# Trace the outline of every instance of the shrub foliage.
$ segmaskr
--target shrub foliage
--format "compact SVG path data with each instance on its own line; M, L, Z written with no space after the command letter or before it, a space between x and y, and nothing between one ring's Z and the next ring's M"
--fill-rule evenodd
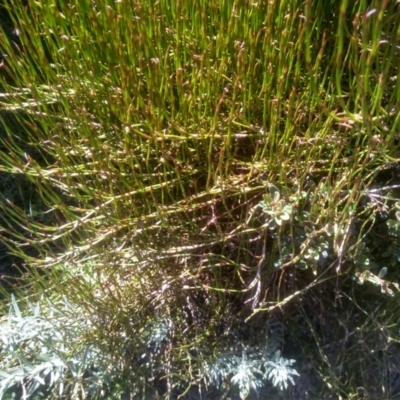
M171 1L34 1L27 3L8 0L4 3L14 26L14 36L1 29L0 105L3 113L11 114L19 129L5 119L1 122L0 171L6 176L23 177L30 189L30 200L16 201L2 189L1 207L2 217L1 239L8 251L24 261L19 278L8 282L18 298L47 298L46 319L35 308L33 317L23 317L13 297L11 314L2 334L3 391L15 383L28 396L45 383L54 397L71 381L70 393L97 391L95 396L106 396L137 382L136 396L147 396L151 387L166 396L184 396L192 385L221 384L224 388L237 387L243 399L269 381L283 391L298 373L281 353L289 340L305 350L310 340L315 344L321 390L351 396L362 386L367 394L378 387L391 392L391 379L369 386L363 366L353 381L335 358L334 344L354 352L351 340L361 332L375 337L376 348L385 349L383 357L367 363L395 365L389 343L396 342L391 311L398 296L398 270L400 242L399 162L400 92L400 10L398 2L381 1L205 0L189 2ZM58 315L51 305L67 297L66 309ZM334 320L346 330L344 338L339 328L327 330L326 320ZM282 329L270 331L273 319L279 319ZM25 337L22 328L29 325L31 333ZM376 327L385 326L379 339Z

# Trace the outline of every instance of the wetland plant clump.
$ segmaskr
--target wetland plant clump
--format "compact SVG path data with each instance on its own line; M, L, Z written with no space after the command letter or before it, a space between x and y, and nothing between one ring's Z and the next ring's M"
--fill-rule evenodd
M63 394L72 398L186 398L215 391L215 398L239 395L243 399L271 396L286 398L392 398L400 391L398 318L400 243L399 115L400 93L400 7L395 1L271 1L205 0L194 2L158 1L28 2L6 0L3 7L10 16L0 31L0 110L3 117L0 126L0 164L1 252L24 263L2 269L1 392L6 398L57 398Z

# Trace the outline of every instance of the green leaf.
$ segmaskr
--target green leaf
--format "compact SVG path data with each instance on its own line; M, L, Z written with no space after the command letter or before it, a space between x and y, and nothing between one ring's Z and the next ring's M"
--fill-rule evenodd
M291 205L290 204L286 204L288 205L285 205L284 210L286 213L291 214L292 214L292 212L293 210Z
M273 200L271 196L267 193L266 192L263 196L263 198L264 202L268 205L271 205L273 202Z
M268 225L271 230L273 230L277 227L277 223L276 219L272 219L269 223Z
M12 301L12 305L11 307L13 308L16 315L18 319L22 319L22 315L20 311L19 307L15 298L14 294L11 295Z
M398 221L393 219L390 219L386 221L386 224L388 228L388 234L392 236L400 236L400 225Z
M314 259L313 258L311 265L312 270L314 275L316 276L318 271L317 272L318 267L317 269L318 266L317 261Z
M271 184L270 183L268 189L270 194L273 199L274 202L278 202L280 198L280 194L278 188L275 186Z
M367 267L367 269L370 263L370 260L368 256L363 254L358 257L358 263L362 265L363 267Z
M13 352L12 352L18 359L20 363L23 367L28 369L31 370L34 368L34 365L30 362L23 356L20 354Z
M286 204L285 200L281 199L283 200L279 200L276 204L276 210L279 212L281 212L284 208Z
M387 267L383 267L380 271L378 275L379 278L383 278L387 273L388 270Z
M306 261L304 260L300 260L296 265L296 267L301 269L304 270L308 269L308 265Z
M289 189L283 186L281 188L281 194L288 199L290 198L292 194L291 193Z
M320 259L320 254L317 250L313 252L313 259L317 261Z
M250 392L250 385L249 385L245 387L243 387L240 391L240 398L243 400L247 399L248 396Z

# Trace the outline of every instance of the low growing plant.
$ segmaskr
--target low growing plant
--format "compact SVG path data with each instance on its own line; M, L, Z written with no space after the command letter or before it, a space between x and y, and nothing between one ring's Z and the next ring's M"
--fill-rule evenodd
M206 380L217 387L233 384L239 391L241 399L246 399L253 389L257 394L257 389L263 386L269 381L276 387L284 391L288 386L288 382L295 384L292 376L299 376L298 372L291 366L296 360L289 360L282 357L279 349L273 353L267 349L269 348L261 349L250 348L242 351L242 354L235 352L226 352L219 355L213 363L207 365L205 370L206 374Z
M32 315L25 315L21 311L16 300L13 295L8 318L0 326L1 349L0 354L0 398L18 398L25 399L52 394L62 397L67 395L72 399L84 396L97 397L110 385L114 367L111 357L103 352L94 344L84 342L90 328L90 322L79 307L71 304L66 298L56 303L51 302L48 298L43 298L35 305L28 303Z
M104 375L109 356L127 384L134 370L142 384L149 386L146 362L154 369L152 379L166 382L163 397L184 396L183 385L194 385L203 379L202 362L223 352L217 345L207 354L210 341L257 318L266 318L279 312L284 320L299 323L323 355L318 332L331 320L350 322L345 313L358 313L357 289L369 299L368 313L377 308L373 301L384 301L374 285L355 285L354 278L377 285L396 300L399 275L397 251L399 226L394 203L398 201L399 117L400 14L398 1L255 0L147 1L4 1L16 32L0 29L0 112L14 116L18 126L3 117L0 121L0 171L7 182L22 174L33 199L18 202L10 196L16 190L2 190L0 196L2 219L0 238L6 250L21 260L21 279L12 281L10 286L19 298L49 294L57 300L67 295L69 302L91 321L95 341L88 340L89 333L76 327L76 346L68 347L71 357L91 343L105 355L105 364L98 367ZM261 377L276 383L290 382L290 365L270 354L267 365L239 353L227 378L240 386L245 396ZM324 378L334 398L356 390L349 370L346 377L342 368L332 369ZM73 379L73 358L66 357L46 377ZM17 368L28 392L39 386L12 355L10 368ZM333 292L330 318L323 310L315 317L315 305L325 305ZM39 330L57 338L58 333L43 323ZM381 312L374 326L392 321ZM345 348L361 361L357 345ZM31 355L25 359L40 367L44 362ZM335 313L345 297L349 302L340 315ZM354 328L353 336L369 329L367 324ZM31 348L21 339L21 358ZM321 355L320 365L331 367ZM152 328L153 321L161 321L159 328Z

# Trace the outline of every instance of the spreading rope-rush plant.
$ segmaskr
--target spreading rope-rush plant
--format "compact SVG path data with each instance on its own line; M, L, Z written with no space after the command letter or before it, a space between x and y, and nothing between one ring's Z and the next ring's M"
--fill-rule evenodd
M21 396L57 398L62 393L108 398L130 391L131 398L183 398L205 384L215 388L218 398L239 391L243 399L261 396L293 398L386 398L395 394L398 353L395 348L397 340L400 246L400 192L399 188L400 130L400 6L398 1L243 0L154 1L4 0L0 14L7 14L7 26L0 25L0 271L1 311L11 319L2 326L1 389L6 397L13 386ZM279 320L282 330L267 341L280 340L277 348L266 348L265 332L271 319ZM42 298L39 316L26 305ZM57 314L54 307L65 297L69 303Z

